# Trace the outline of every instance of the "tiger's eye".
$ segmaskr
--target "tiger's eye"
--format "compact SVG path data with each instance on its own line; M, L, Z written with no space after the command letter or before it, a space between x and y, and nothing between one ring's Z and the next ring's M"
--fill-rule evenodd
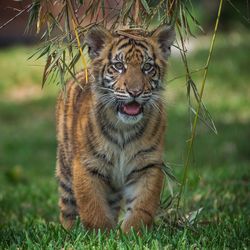
M117 70L123 70L124 68L124 67L123 63L119 62L116 62L114 65Z
M149 63L145 63L143 67L143 70L146 71L150 71L151 70L153 66Z

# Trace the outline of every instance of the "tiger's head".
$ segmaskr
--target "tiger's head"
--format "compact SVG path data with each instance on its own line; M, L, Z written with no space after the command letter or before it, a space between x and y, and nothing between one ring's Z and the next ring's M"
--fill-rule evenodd
M133 30L125 32L117 32L112 34L104 28L96 26L87 33L85 41L88 47L92 66L92 73L95 79L94 91L97 96L99 105L105 109L112 109L118 120L126 124L134 124L138 122L145 116L159 109L159 104L161 101L161 92L163 85L163 80L166 68L166 61L170 54L170 48L175 38L175 32L173 28L165 25L160 27L151 33L140 32L137 30Z

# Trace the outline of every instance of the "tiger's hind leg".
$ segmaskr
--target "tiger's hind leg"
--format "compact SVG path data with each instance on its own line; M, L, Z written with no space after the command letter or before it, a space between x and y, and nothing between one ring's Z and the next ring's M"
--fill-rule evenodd
M60 220L62 224L65 229L70 229L74 224L77 214L78 216L76 202L73 191L72 186L72 176L70 168L66 165L65 164L60 154L58 154L57 167L57 172L56 174L58 179L59 185L59 200L60 216Z

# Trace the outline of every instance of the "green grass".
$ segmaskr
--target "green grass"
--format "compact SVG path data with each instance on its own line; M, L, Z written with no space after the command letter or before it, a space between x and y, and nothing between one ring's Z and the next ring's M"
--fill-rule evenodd
M58 87L50 84L41 92L40 87L42 66L30 66L34 64L43 64L25 60L34 48L20 47L0 51L0 69L1 73L0 90L0 249L62 249L163 249L246 249L250 247L250 184L250 148L249 144L250 132L250 89L248 68L249 63L250 35L231 34L218 37L208 77L204 100L215 121L219 134L215 135L200 122L198 127L194 150L194 158L190 167L188 183L181 206L183 214L203 208L195 224L191 227L178 228L169 223L158 220L152 231L144 232L141 237L131 234L127 236L113 232L109 235L84 231L80 224L68 233L61 227L58 220L57 187L54 175L56 150L54 108ZM182 178L186 144L190 131L189 119L185 94L185 78L169 83L167 96L168 104L168 129L166 139L166 161L170 163L178 180ZM189 55L191 68L195 69L204 65L207 54L208 38L199 38L197 42L201 41L201 45ZM179 57L173 57L170 62L168 79L183 74L183 68ZM199 86L202 74L196 74L194 78ZM26 92L35 86L33 92L26 96Z

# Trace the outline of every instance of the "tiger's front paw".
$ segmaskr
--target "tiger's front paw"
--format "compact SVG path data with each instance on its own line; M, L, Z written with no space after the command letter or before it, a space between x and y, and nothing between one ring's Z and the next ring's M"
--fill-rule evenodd
M141 230L141 228L144 227L150 228L152 226L153 222L153 217L148 215L147 216L143 216L136 213L135 214L131 214L128 218L124 220L121 226L123 232L125 233L129 233L131 230L131 229L135 230L140 236Z
M64 218L61 214L60 217L60 221L64 229L69 230L74 226L75 222L75 220L73 219L68 219Z

